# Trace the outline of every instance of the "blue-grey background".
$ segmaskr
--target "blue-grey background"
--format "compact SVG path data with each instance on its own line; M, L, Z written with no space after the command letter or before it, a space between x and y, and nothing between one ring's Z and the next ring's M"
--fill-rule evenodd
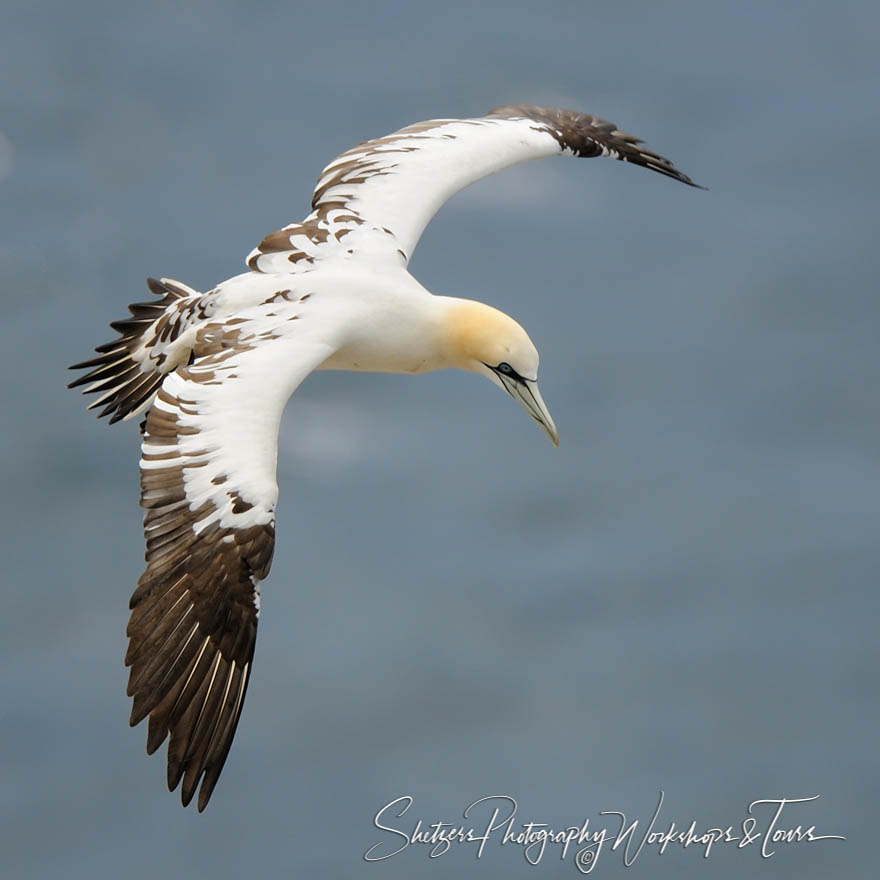
M850 839L784 847L770 860L751 847L645 853L627 870L618 853L603 852L595 875L694 878L868 876L876 857L877 786L878 336L876 213L878 202L878 7L870 2L215 3L4 2L0 32L0 250L3 507L0 755L3 876L19 878L292 877L575 877L576 869L553 848L536 868L493 840L478 863L470 845L431 861L422 846L369 866L361 856L373 842L400 843L370 825L378 808L401 794L416 799L401 825L456 819L473 799L500 793L518 798L520 821L616 827L600 810L621 810L644 827L665 790L660 824L739 825L754 798L822 796L785 819ZM490 384L459 373L412 377L329 374L310 377L288 408L280 441L278 542L247 704L230 758L208 810L200 816L164 789L164 755L144 756L145 729L129 730L123 659L128 597L142 566L135 424L106 428L65 388L67 364L86 358L130 302L148 298L144 275L170 275L202 289L242 270L244 256L264 234L305 215L314 179L327 160L357 142L428 117L476 115L515 100L594 111L637 133L711 190L700 192L619 162L551 161L523 166L478 184L446 205L426 234L411 269L431 290L487 300L518 317L542 351L542 389L562 433L559 451Z

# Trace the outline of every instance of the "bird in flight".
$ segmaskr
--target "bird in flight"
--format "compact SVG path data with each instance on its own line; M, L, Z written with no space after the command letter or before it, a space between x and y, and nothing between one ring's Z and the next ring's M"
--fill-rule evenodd
M131 726L148 718L147 751L151 755L168 737L167 782L172 792L182 781L182 804L187 806L199 788L198 811L205 809L225 763L242 709L251 669L260 610L260 585L269 573L275 538L277 436L284 405L308 374L319 369L412 373L453 367L482 375L518 401L556 445L557 430L537 386L539 354L523 328L508 315L480 302L431 294L406 269L426 224L451 195L482 177L522 161L556 155L614 158L647 168L691 186L697 185L664 157L641 146L641 140L590 114L531 105L504 105L479 118L427 120L357 146L335 158L320 174L307 218L267 235L247 258L248 270L203 293L168 278L146 282L158 299L130 306L131 318L110 324L120 337L96 349L99 356L70 368L89 371L69 385L99 396L91 404L113 423L144 412L140 476L147 564L131 598L126 665L130 668Z

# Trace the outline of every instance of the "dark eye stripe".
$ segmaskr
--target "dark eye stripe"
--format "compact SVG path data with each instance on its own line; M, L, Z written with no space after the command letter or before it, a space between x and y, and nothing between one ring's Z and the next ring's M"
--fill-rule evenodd
M520 383L525 383L527 380L522 376L507 362L502 362L496 367L489 367L492 369L502 377L508 378Z

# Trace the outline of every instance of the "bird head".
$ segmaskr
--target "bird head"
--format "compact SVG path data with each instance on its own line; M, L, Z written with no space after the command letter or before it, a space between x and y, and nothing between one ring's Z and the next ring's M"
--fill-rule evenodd
M449 359L453 366L483 375L518 401L558 447L558 435L554 422L542 398L537 385L539 356L536 348L522 327L505 313L479 302L452 299L446 317L445 334L449 349Z

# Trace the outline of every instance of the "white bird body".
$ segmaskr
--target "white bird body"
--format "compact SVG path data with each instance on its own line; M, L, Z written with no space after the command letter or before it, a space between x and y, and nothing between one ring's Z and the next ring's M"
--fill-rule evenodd
M308 218L267 236L246 260L250 270L202 293L170 279L147 282L160 301L131 305L132 319L112 324L122 337L97 349L100 357L76 366L91 371L70 385L84 385L113 422L148 410L143 429L141 484L148 565L132 597L127 664L131 667L132 725L149 716L148 753L168 738L168 785L172 790L182 781L182 802L187 805L200 784L199 811L207 804L231 746L247 687L260 607L260 583L268 573L274 549L278 429L286 402L310 371L324 369L415 374L450 367L481 373L516 398L556 443L556 429L537 388L538 354L524 330L509 316L483 303L430 294L406 269L426 223L450 195L481 177L520 161L552 155L607 156L639 164L694 186L664 157L638 146L639 140L588 114L522 105L502 107L479 119L428 121L355 147L331 162L320 175Z
M317 369L405 373L419 373L451 366L443 359L439 343L444 299L431 294L403 268L396 266L385 272L371 271L357 272L347 267L325 274L319 270L306 277L323 291L327 309L335 315L345 315L345 328L337 350Z

